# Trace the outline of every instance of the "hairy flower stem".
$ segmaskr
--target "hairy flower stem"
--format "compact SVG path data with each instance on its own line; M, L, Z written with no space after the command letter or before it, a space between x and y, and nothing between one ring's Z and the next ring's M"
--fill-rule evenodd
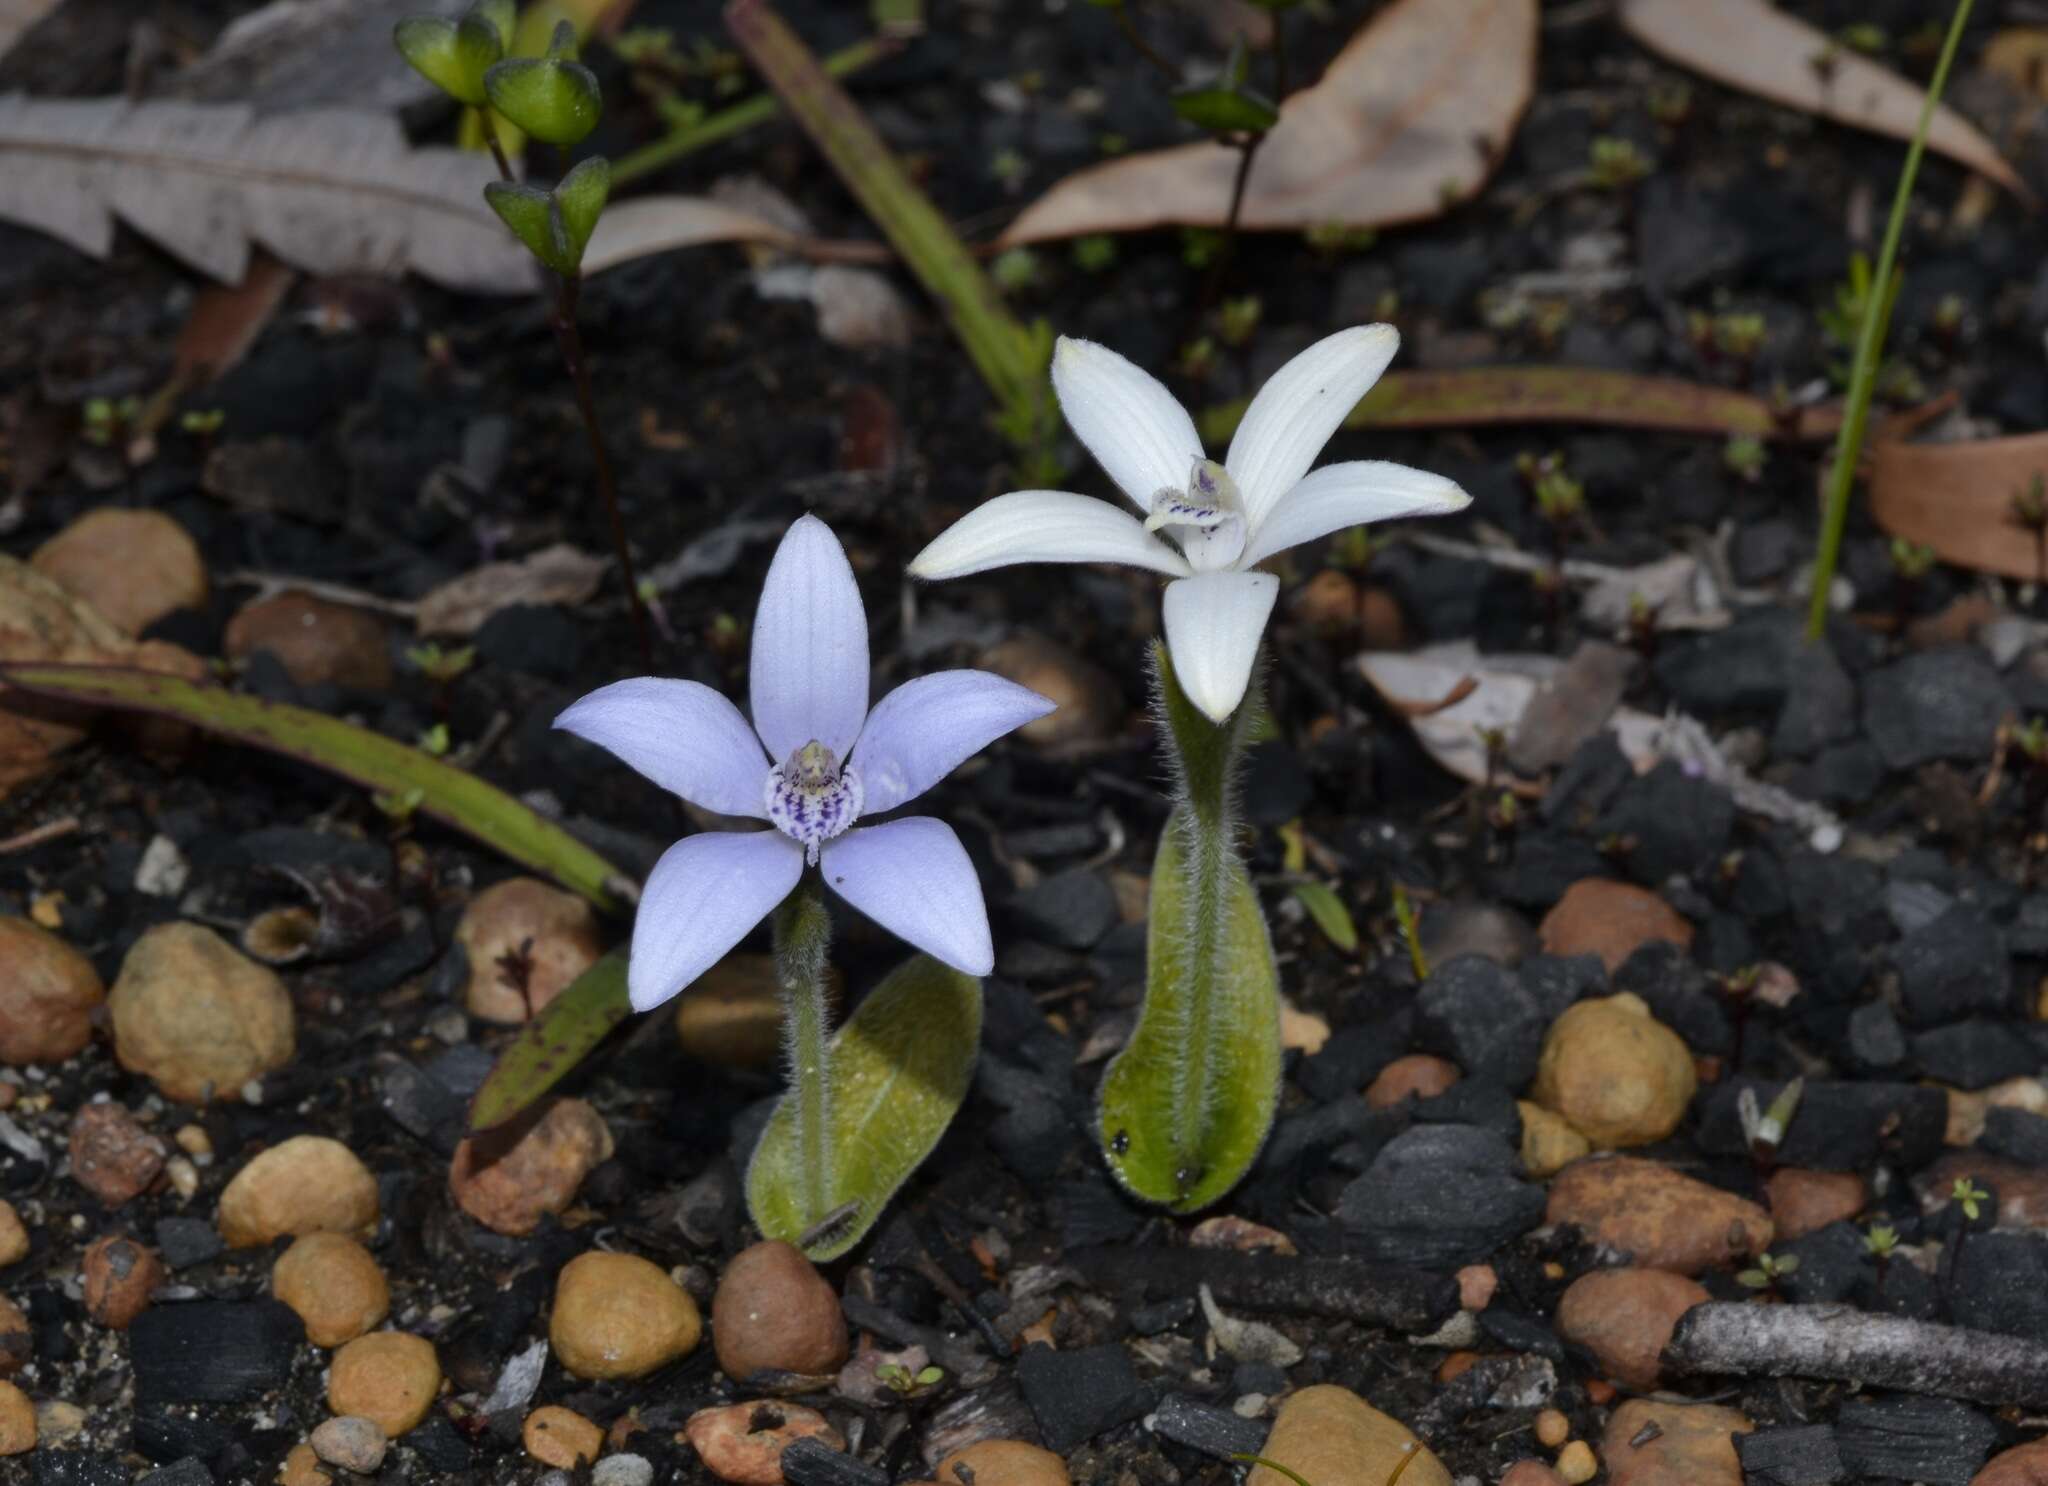
M816 874L808 871L774 914L772 932L776 976L784 1007L785 1040L798 1149L806 1224L815 1224L825 1217L832 1183L828 1127L826 960L831 927Z
M611 465L598 421L587 362L577 322L581 278L560 275L553 325L561 352L574 386L577 402L587 434L600 488L607 512L615 551L630 604L636 636L644 664L652 670L653 660L652 632L630 552Z

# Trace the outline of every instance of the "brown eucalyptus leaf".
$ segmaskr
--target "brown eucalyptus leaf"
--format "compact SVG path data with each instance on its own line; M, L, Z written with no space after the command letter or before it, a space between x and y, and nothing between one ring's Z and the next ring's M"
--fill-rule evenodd
M133 104L121 99L41 99L16 94L0 97L0 218L49 234L94 257L107 256L117 217L196 269L226 284L242 281L256 243L294 267L321 275L413 271L453 289L493 293L528 292L535 284L536 267L482 203L481 186L495 175L489 157L450 149L410 149L395 118L366 110L326 108L262 117L246 106L161 101Z
M1838 122L1905 140L1914 136L1925 98L1925 90L1763 0L1623 0L1622 24L1640 43L1673 62L1729 86ZM1941 105L1936 111L1928 138L1929 146L2031 202L2033 195L1987 137L1953 110Z
M658 195L622 201L610 206L598 223L585 252L581 268L587 276L642 257L683 248L723 242L754 242L791 249L804 239L753 211L708 198L678 195Z
M582 603L594 594L611 560L586 553L569 544L559 542L520 560L489 563L437 587L417 602L415 624L421 636L465 636L474 634L496 612L517 605L572 605Z
M1538 35L1537 0L1393 0L1341 50L1318 83L1286 99L1251 171L1240 219L1246 229L1299 230L1328 225L1371 227L1429 219L1477 193L1501 158L1534 88ZM1216 226L1226 220L1239 152L1207 141L1123 157L1067 177L1026 208L999 241L1004 246L1085 234L1178 225Z
M2043 576L2035 532L2019 521L2014 498L2027 493L2033 481L2048 477L2048 432L2010 437L1945 443L1872 442L1868 456L1868 495L1870 514L1882 529L1896 537L1931 547L1943 561L2019 580L2034 581Z

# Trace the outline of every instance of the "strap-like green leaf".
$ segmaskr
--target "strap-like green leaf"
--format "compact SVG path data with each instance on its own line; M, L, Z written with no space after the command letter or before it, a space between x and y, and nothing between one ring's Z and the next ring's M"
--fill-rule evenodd
M745 1180L749 1210L764 1235L800 1244L811 1258L822 1262L845 1253L863 1238L901 1184L933 1149L967 1094L979 1045L982 1008L980 981L920 954L893 971L860 1005L833 1038L827 1062L830 1189L824 1211L808 1210L791 1099L777 1105L755 1151Z
M599 959L550 1002L507 1047L477 1093L471 1109L470 1127L473 1132L489 1130L514 1119L578 1066L605 1037L631 1015L626 975L627 953L622 947Z

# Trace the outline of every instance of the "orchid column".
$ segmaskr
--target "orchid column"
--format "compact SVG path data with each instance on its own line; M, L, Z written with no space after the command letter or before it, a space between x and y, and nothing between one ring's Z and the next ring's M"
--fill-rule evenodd
M897 1186L930 1151L965 1095L979 1042L980 978L994 964L989 924L977 874L954 831L936 818L913 816L856 826L915 798L993 740L1053 709L1048 699L986 672L941 672L903 683L870 709L868 630L853 572L838 541L822 522L807 516L795 522L772 560L755 620L750 673L752 723L720 693L694 682L635 677L600 689L565 709L555 724L605 748L658 784L707 811L766 822L767 830L699 832L670 847L646 882L634 927L627 982L633 1008L643 1012L677 995L770 916L792 1083L758 1144L746 1178L749 1208L760 1230L824 1260L844 1252L865 1233ZM887 978L828 1041L826 889L923 952Z
M1162 602L1165 644L1153 657L1158 703L1176 781L1176 805L1154 860L1148 932L1148 984L1138 1027L1104 1075L1097 1132L1110 1168L1132 1193L1182 1212L1200 1209L1229 1192L1253 1163L1271 1125L1279 1078L1277 973L1264 920L1239 852L1236 786L1256 706L1251 678L1279 579L1255 565L1290 547L1365 522L1461 510L1469 497L1445 478L1378 460L1310 467L1338 426L1383 372L1399 345L1393 327L1374 324L1329 335L1285 364L1251 401L1221 464L1206 458L1192 418L1159 382L1105 346L1062 338L1051 372L1066 421L1141 515L1084 495L1030 490L996 497L955 524L912 562L913 575L941 580L1022 562L1113 562L1169 575Z

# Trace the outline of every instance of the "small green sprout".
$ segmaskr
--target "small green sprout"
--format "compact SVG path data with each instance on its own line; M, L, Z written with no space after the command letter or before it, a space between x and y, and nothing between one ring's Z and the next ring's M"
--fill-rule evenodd
M1012 148L1006 148L998 151L990 158L989 175L1007 191L1013 193L1021 189L1029 175L1030 163L1022 153Z
M446 723L437 723L420 735L418 746L425 752L435 757L443 757L448 753L451 746L451 738L450 731Z
M1800 1259L1795 1255L1775 1256L1768 1252L1760 1255L1755 1266L1741 1271L1736 1275L1737 1282L1745 1287L1761 1291L1775 1288L1782 1279L1796 1272L1800 1266Z
M1652 118L1658 123L1667 127L1676 127L1686 122L1691 115L1694 102L1693 90L1689 83L1680 79L1658 79L1652 83L1647 93L1646 106Z
M140 412L140 401L132 395L117 399L90 397L83 406L83 433L88 442L104 447L120 444Z
M1256 294L1237 298L1224 299L1220 308L1219 336L1226 345L1234 349L1243 347L1256 331L1262 318L1262 301Z
M1633 142L1623 137L1602 135L1594 138L1590 146L1589 163L1589 176L1592 183L1603 190L1621 191L1637 183L1651 172L1651 164Z
M1760 312L1728 312L1714 316L1711 323L1713 347L1720 353L1738 361L1753 360L1765 342L1768 322Z
M1899 1245L1899 1235L1894 1227L1882 1224L1873 1224L1864 1236L1864 1245L1867 1253L1881 1261L1889 1260Z
M907 1397L937 1385L945 1376L944 1368L934 1364L925 1366L913 1374L909 1368L899 1363L889 1362L880 1364L875 1369L875 1378L899 1395Z
M1981 1217L1983 1203L1989 1200L1991 1194L1982 1187L1977 1186L1972 1178L1966 1175L1956 1179L1952 1187L1951 1199L1959 1204L1966 1219L1973 1223Z
M1214 339L1208 336L1202 336L1182 348L1179 359L1181 373L1192 380L1203 381L1215 371L1221 359L1221 354Z
M179 426L182 432L202 438L210 438L218 434L225 422L226 412L221 407L203 410L187 410L180 415Z
M1249 53L1241 37L1229 54L1220 74L1208 82L1175 90L1171 96L1172 107L1183 120L1222 138L1264 135L1279 119L1278 109L1271 100L1248 86Z
M478 0L458 19L427 15L403 18L394 29L394 43L406 62L430 82L457 101L475 108L488 104L487 72L502 60L515 26L516 0Z
M1113 265L1117 258L1117 246L1114 238L1104 234L1091 234L1076 238L1073 242L1071 252L1074 263L1086 273L1094 274L1103 272Z
M1931 317L1932 330L1944 341L1953 342L1962 331L1966 317L1966 306L1961 296L1953 291L1943 294L1936 304Z
M1763 440L1752 434L1736 434L1729 437L1723 449L1723 463L1730 473L1747 483L1753 484L1759 482L1767 460L1767 449Z
M2012 730L2012 743L2032 763L2038 765L2048 761L2048 721L2038 715Z
M430 641L410 647L405 651L405 659L430 680L440 685L448 685L467 672L475 662L477 652L472 645L445 650L438 643Z
M371 795L371 803L396 826L402 827L406 825L424 802L425 792L422 787L414 786L398 792L376 792Z
M576 60L575 27L566 20L558 24L543 57L513 57L494 63L483 76L488 104L513 125L534 138L563 147L577 144L594 129L602 113L602 93L594 72Z
M1304 241L1313 252L1328 256L1350 255L1368 251L1378 244L1378 233L1374 228L1353 226L1342 222L1327 222L1311 226L1304 232Z
M1206 228L1184 228L1180 234L1181 256L1184 265L1192 269L1203 269L1212 265L1223 250L1226 238L1222 232Z
M1362 525L1343 529L1332 539L1328 559L1333 566L1359 572L1369 567L1376 555L1390 544L1392 538L1388 536L1373 536L1371 527Z
M483 190L487 202L511 231L543 265L569 280L579 275L584 252L608 198L611 176L609 163L601 156L582 160L550 190L518 182L491 182Z
M1889 548L1890 559L1897 578L1909 583L1918 582L1926 577L1938 560L1938 555L1932 545L1913 543L1901 537L1894 537Z
M1039 264L1036 254L1030 248L1021 246L1007 250L995 258L990 266L990 274L999 289L1007 293L1014 293L1030 287L1038 278Z
M1430 966L1419 936L1418 919L1404 885L1397 880L1391 883L1392 908L1410 959L1411 966L1419 983L1429 978Z
M1571 477L1562 468L1551 468L1541 473L1535 484L1533 491L1539 512L1546 521L1556 526L1564 526L1580 517L1585 510L1585 491L1583 483Z

